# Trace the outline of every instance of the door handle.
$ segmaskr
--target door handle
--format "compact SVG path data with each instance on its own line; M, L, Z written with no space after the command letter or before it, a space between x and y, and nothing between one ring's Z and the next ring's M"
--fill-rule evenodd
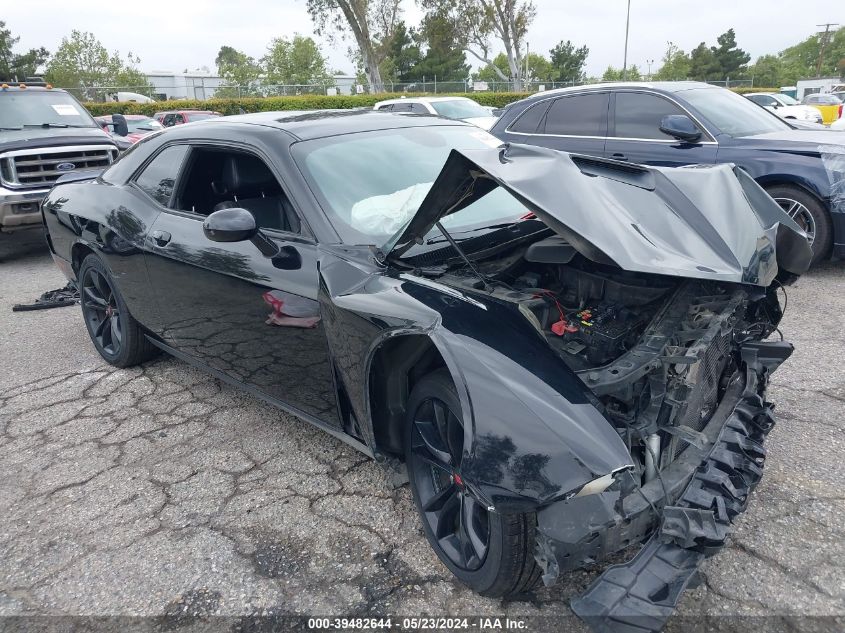
M621 153L613 153L610 158L621 161L626 161L628 160L627 156Z
M159 230L155 230L151 232L151 236L155 243L159 246L165 246L169 243L171 239L171 234L168 232Z

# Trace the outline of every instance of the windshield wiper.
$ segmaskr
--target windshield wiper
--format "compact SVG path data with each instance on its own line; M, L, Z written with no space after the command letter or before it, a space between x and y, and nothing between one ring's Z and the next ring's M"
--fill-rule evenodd
M481 231L493 230L493 231L511 227L517 224L517 222L506 222L504 223L494 224L461 231L463 233L473 233ZM444 242L437 237L433 237L425 241L426 245L434 245ZM457 238L456 241L461 242L470 239L470 237L464 237L460 238Z
M56 128L89 128L93 126L71 124L50 122L46 122L38 124L23 124L23 127Z
M21 126L16 127L8 126L0 126L0 130L6 130L10 131L21 130L24 128Z

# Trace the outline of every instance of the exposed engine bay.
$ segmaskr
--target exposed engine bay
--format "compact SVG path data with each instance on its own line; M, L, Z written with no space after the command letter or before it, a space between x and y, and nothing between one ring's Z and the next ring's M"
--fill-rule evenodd
M470 266L457 266L438 276L438 281L472 292L482 292L519 310L600 400L605 415L625 441L643 483L655 478L689 445L704 444L701 432L711 417L737 367L736 343L771 335L782 316L775 285L766 290L743 285L628 272L584 259L559 237L546 237L508 253Z

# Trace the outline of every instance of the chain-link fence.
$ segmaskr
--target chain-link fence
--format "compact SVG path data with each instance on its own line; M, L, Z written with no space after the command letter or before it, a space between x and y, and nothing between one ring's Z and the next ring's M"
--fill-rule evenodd
M215 78L210 78L187 85L183 84L177 85L161 84L137 86L116 86L73 88L67 90L83 101L142 101L144 96L157 101L179 99L206 100L212 98L231 98L334 94L347 95L359 93L370 94L375 92L415 94L439 94L485 92L525 92L529 93L600 82L598 79L560 82L528 81L523 82L501 81L490 82L469 80L453 82L428 81L412 82L384 82L382 90L372 91L367 84L357 84L350 80L332 85L323 84L279 85L251 84L239 86L226 84ZM730 88L755 86L753 78L706 81L710 84Z

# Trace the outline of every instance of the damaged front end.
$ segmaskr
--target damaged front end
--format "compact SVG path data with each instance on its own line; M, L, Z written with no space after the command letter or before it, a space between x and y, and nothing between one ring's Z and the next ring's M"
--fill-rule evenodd
M594 479L554 500L540 500L535 556L546 584L553 584L561 574L605 560L632 545L649 541L629 563L608 568L573 604L574 611L598 630L659 630L671 614L684 588L693 581L699 562L722 547L735 517L745 509L749 494L760 479L765 455L762 441L775 422L764 392L770 375L793 351L788 342L768 342L782 316L777 292L807 269L812 252L802 231L745 172L727 165L682 169L649 168L513 145L494 152L454 152L415 216L389 245L391 261L444 285L518 311L589 391L593 403L624 443L631 458L628 466L596 473ZM451 258L418 247L439 218L467 207L500 185L534 213L519 226L511 227L508 245L498 248L490 238L467 239Z

